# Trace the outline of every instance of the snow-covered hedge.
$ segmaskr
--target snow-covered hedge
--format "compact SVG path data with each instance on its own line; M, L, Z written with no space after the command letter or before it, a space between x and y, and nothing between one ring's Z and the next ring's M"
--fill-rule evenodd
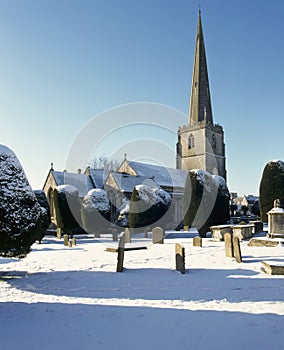
M45 233L49 226L51 222L50 212L50 208L44 191L42 190L34 190L35 195L41 208L41 219L42 217L41 231L38 238L37 238L40 243L43 237L44 237Z
M0 145L0 254L3 256L18 256L23 257L30 251L30 247L39 236L41 228L41 211L40 206L29 184L25 174L15 154L6 146Z
M184 225L191 226L196 226L201 236L205 236L207 231L209 231L209 227L213 225L225 224L229 219L229 203L230 195L225 181L221 176L212 175L206 171L198 169L189 171L185 186L183 198L183 209Z
M259 200L260 204L260 213L262 222L267 222L268 220L267 216L267 212L271 210L274 204L274 200L279 199L282 206L284 206L284 162L280 160L272 160L266 164L265 168L264 168L260 184L260 194L259 192L260 198Z
M54 189L54 204L56 227L63 229L63 231L71 235L76 232L80 231L81 219L80 211L81 209L81 205L79 199L79 192L74 186L70 185L61 185Z
M117 211L117 215L116 224L122 227L129 227L129 213L130 201L125 199L121 206L119 207Z
M97 235L106 232L110 224L109 222L110 216L110 204L109 200L105 191L101 189L91 189L83 199L81 214L84 230L90 233Z
M154 225L158 221L162 219L169 208L171 204L171 197L168 193L163 190L159 188L152 188L146 185L137 185L134 189L132 195L130 203L129 212L129 227L134 228L144 227ZM160 221L158 226L166 226L167 223L165 219L165 222Z

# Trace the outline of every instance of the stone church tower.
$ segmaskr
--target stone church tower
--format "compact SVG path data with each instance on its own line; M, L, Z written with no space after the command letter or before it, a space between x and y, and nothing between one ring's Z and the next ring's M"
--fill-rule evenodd
M194 61L192 81L189 112L189 118L188 125L178 128L178 136L176 160L176 168L188 170L197 169L205 170L214 175L221 175L226 181L225 150L223 126L213 124L213 120L208 76L206 59L205 46L202 27L200 10L198 16L198 21Z

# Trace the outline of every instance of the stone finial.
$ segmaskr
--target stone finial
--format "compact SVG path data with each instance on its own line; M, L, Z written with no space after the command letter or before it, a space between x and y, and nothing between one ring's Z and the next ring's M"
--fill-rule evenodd
M50 170L54 170L53 165L54 165L52 161L50 165L51 166Z
M276 199L275 201L274 199L274 208L280 208L281 206L280 199Z

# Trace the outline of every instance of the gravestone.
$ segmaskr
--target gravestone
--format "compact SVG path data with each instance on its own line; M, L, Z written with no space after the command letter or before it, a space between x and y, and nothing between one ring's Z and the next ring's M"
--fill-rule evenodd
M69 244L69 235L68 234L64 234L64 246L68 246Z
M231 233L229 232L228 232L224 234L225 250L226 257L230 257L230 258L234 257L233 242L233 237Z
M112 232L113 241L118 241L118 234L116 229L113 229Z
M72 247L72 241L71 240L69 241L68 239L68 247Z
M202 238L197 236L193 238L193 246L198 247L202 247Z
M275 241L268 239L257 239L253 238L248 242L248 246L263 247L277 247L275 246L279 245L279 241Z
M148 228L144 228L144 238L148 238Z
M241 263L242 261L242 259L240 247L240 241L238 237L234 236L233 237L233 250L235 258L238 263Z
M61 232L61 228L57 228L56 231L58 240L59 238L60 240L62 236Z
M182 245L178 243L176 243L175 248L176 266L176 270L182 273L183 274L185 274L185 251L184 247L180 246Z
M123 233L120 238L119 243L118 249L117 250L118 254L117 259L117 267L116 272L123 272L124 255L125 243L125 233Z
M72 246L76 246L76 238L73 237L72 240Z
M153 244L163 244L164 242L164 233L163 229L159 227L156 227L152 229L152 240Z
M184 226L184 232L188 232L189 228L189 226Z
M131 243L131 233L129 228L125 228L125 236L124 234L125 238L125 243Z

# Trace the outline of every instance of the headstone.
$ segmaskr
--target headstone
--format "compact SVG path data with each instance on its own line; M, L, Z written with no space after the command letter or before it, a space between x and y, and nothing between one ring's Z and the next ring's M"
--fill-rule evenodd
M241 240L249 239L253 237L253 233L254 225L250 224L247 224L243 223L245 224L241 224L233 226L232 225L233 232L233 236L235 236L239 238Z
M189 226L184 226L184 231L187 232L188 232L189 228Z
M153 244L163 244L164 242L164 232L162 228L160 227L156 227L152 229L152 240Z
M76 238L73 237L72 240L72 246L76 246Z
M72 240L68 241L68 247L72 247L72 241L70 241Z
M193 238L193 246L198 247L202 247L202 238L198 236L197 236Z
M59 238L60 240L62 236L61 232L61 228L57 228L56 231L58 240Z
M263 247L277 247L275 246L279 245L279 241L272 240L266 239L259 239L253 238L248 242L248 246Z
M148 228L144 228L144 238L148 238Z
M185 274L185 251L184 247L180 246L182 245L178 243L176 243L175 248L176 266L176 270L182 273L183 274Z
M226 257L232 258L233 256L234 258L233 241L233 237L231 233L228 232L224 234L225 250Z
M233 249L235 258L238 263L241 263L242 261L242 259L240 247L240 241L238 237L234 236L233 239Z
M68 246L69 244L69 235L68 234L64 234L64 246Z
M125 233L123 233L120 238L119 243L118 250L117 263L117 267L116 272L123 272L124 253L125 243Z
M116 229L113 229L112 232L113 241L118 241L118 234Z
M232 233L232 230L231 225L215 225L210 227L211 233L211 235L214 240L223 241L225 233L229 232Z
M125 243L131 243L131 232L129 228L126 228L125 231Z

